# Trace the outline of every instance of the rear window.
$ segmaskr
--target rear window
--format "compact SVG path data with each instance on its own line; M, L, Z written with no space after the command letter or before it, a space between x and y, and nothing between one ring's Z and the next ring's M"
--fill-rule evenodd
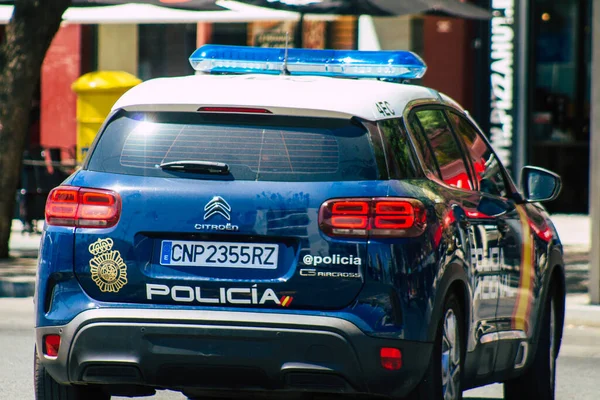
M256 115L215 115L169 112L158 113L120 112L111 119L98 141L89 160L87 169L94 171L160 177L178 176L187 178L274 181L336 181L375 180L379 177L369 134L363 126L353 120L321 118L291 117ZM160 169L159 164L184 160L219 162L229 164L230 174L224 176L192 172L183 172Z

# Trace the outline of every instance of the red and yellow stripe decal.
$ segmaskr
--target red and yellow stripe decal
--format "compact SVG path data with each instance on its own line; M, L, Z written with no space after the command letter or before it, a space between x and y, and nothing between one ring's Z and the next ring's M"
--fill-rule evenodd
M281 306L284 307L288 307L291 303L293 299L293 297L291 296L283 296L280 301L281 301Z
M512 328L516 330L520 330L528 333L530 323L529 322L533 299L534 260L534 241L525 205L517 205L516 209L519 215L522 235L520 273L519 285L517 291L517 297L512 316Z

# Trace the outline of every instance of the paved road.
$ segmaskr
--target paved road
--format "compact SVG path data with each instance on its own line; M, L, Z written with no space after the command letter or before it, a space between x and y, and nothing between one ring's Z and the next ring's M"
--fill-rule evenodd
M0 300L0 340L3 350L0 363L0 399L33 400L32 369L33 341L33 307L31 298L6 298ZM598 400L597 380L600 369L600 327L566 326L564 344L558 364L557 391L557 399L564 400L574 399L581 400ZM491 385L484 388L468 391L464 397L472 399L502 399L502 385ZM173 392L161 392L152 399L169 400L183 400L183 395Z

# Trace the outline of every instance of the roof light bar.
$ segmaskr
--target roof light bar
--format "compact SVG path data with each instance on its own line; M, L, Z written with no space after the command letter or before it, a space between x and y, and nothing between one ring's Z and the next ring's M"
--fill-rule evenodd
M425 73L427 67L420 57L410 51L371 51L296 49L287 49L287 71L292 75L308 75L355 78L377 78L398 80L407 79L420 79ZM198 49L191 55L189 60L192 66L196 71L208 73L231 73L235 74L246 73L268 74L277 75L282 73L285 66L285 60L286 49L280 48L268 48L216 45L204 45Z

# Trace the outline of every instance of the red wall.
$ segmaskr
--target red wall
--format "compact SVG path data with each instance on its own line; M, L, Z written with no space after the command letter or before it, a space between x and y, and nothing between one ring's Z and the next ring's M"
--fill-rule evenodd
M57 147L73 149L73 153L68 155L63 150L63 160L75 156L74 147L76 143L76 95L71 89L71 85L81 74L81 25L67 25L60 28L47 53L41 70L41 110L40 120L41 128L40 137L41 145L45 147Z
M424 59L428 67L427 71L423 79L423 84L444 93L453 98L461 104L468 110L472 108L473 100L473 79L472 69L473 61L472 38L469 22L463 19L442 17L426 16L424 28Z

